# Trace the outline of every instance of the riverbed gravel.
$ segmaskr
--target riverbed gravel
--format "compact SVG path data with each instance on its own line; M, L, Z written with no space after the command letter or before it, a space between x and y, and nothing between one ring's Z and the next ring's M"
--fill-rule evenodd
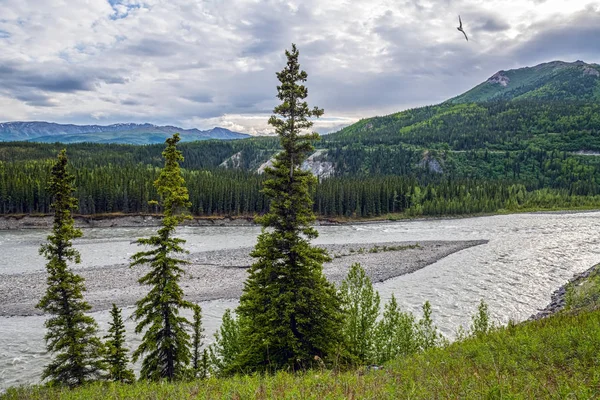
M436 241L373 243L323 245L333 260L324 264L324 273L330 281L339 284L346 275L350 266L355 263L360 263L374 282L379 282L416 271L453 253L473 246L485 244L487 240L473 240L469 241ZM186 257L191 263L185 267L186 273L182 279L181 284L187 299L194 302L219 299L230 299L239 298L247 275L247 269L254 260L249 255L251 248L242 248L202 252L190 254ZM84 298L92 305L93 311L107 310L114 303L121 307L130 306L147 293L148 287L141 285L136 281L148 271L146 267L138 267L130 268L128 264L121 264L106 266L85 268L76 270L84 277L87 290ZM0 275L0 316L23 316L41 314L35 307L46 287L46 277L44 272Z

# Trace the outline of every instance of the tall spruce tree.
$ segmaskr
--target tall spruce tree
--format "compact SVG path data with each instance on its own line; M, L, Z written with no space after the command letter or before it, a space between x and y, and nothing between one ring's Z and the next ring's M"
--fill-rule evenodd
M125 346L125 328L120 309L113 303L110 313L112 320L109 324L108 334L105 338L106 352L105 361L108 366L109 375L107 379L120 382L131 383L135 381L135 376L132 369L128 368L129 361L128 350Z
M185 240L174 237L176 228L183 220L190 218L186 212L190 205L188 192L181 171L179 162L183 161L183 157L177 146L180 138L177 133L166 140L166 147L162 154L166 164L154 184L160 196L164 216L162 226L154 236L138 239L136 244L151 247L151 250L138 252L132 258L131 266L147 265L151 270L138 281L142 284L152 286L146 296L138 301L133 316L138 323L135 330L138 334L144 332L142 343L133 353L133 360L137 361L144 354L140 375L140 379L157 380L165 378L169 380L184 378L191 358L190 336L187 330L191 324L187 318L180 316L180 309L184 308L193 309L193 304L183 299L183 293L179 282L184 271L182 267L190 262L175 257L175 254L188 253L182 246Z
M47 330L45 337L48 351L53 353L53 359L44 369L42 379L49 378L51 383L73 387L101 377L105 367L102 361L103 345L97 335L97 325L94 319L85 313L91 310L91 306L84 301L83 294L85 290L84 279L69 268L68 263L80 263L80 253L72 247L72 240L82 236L81 230L75 228L72 212L77 209L77 200L73 197L74 187L74 178L67 170L68 161L66 150L62 150L52 168L48 189L53 198L54 222L51 235L48 236L48 241L40 247L40 252L47 260L47 291L36 307L52 316L44 323Z
M301 70L298 61L298 50L293 44L291 51L286 51L287 65L277 76L280 82L277 97L283 102L273 110L283 118L273 115L268 122L275 127L283 149L275 158L272 168L265 169L268 175L263 191L270 200L270 211L258 219L264 228L251 255L257 259L250 269L237 312L241 323L242 352L238 358L238 366L244 370L270 370L284 368L295 370L310 367L317 356L323 359L336 351L341 323L340 305L335 288L327 281L322 272L322 263L330 259L325 251L310 244L310 240L316 238L318 233L311 225L315 218L312 209L311 189L317 181L314 175L299 168L313 149L312 142L319 137L317 133L305 133L314 124L308 118L321 116L324 110L317 108L310 109L304 100L307 96L307 88L302 84L307 78L306 72Z

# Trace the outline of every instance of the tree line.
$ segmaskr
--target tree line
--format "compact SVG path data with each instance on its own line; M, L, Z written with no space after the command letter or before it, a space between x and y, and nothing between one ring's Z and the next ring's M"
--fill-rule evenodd
M312 193L314 199L313 210L320 217L373 217L397 213L407 213L413 215L450 215L551 207L600 206L600 182L594 168L573 162L560 162L562 158L544 159L539 163L546 172L537 176L523 164L505 164L506 170L511 170L517 165L525 183L486 178L486 168L476 167L485 163L483 152L464 155L472 164L465 163L462 168L472 171L473 178L454 178L450 176L433 176L421 179L408 175L347 176L324 179L314 186ZM153 183L161 169L138 163L128 168L109 165L92 168L70 168L78 185L75 194L79 207L78 212L85 215L116 213L157 213L158 209L149 201L158 197ZM190 212L197 216L243 216L262 215L268 211L269 198L261 191L265 176L236 170L182 170L191 203ZM52 197L45 184L49 177L52 161L31 161L14 163L0 163L0 214L48 214L51 210Z

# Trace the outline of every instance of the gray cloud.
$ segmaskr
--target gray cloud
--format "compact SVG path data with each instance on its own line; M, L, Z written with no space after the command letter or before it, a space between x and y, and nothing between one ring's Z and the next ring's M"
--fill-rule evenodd
M588 61L597 61L600 50L600 12L592 12L578 15L578 17L558 24L542 24L536 27L539 31L526 41L511 49L511 53L519 60L526 64L557 60L566 61L574 61L579 58Z
M185 98L189 100L198 103L211 103L213 99L211 95L198 93L200 94L195 94L187 97Z
M203 2L128 0L111 0L82 6L39 3L35 6L23 0L3 0L12 13L0 20L0 39L6 51L0 52L0 96L4 114L11 113L21 119L31 118L80 122L149 122L191 126L218 123L262 133L272 108L277 104L275 73L285 65L284 49L297 42L302 66L308 72L309 104L324 107L327 116L344 118L317 127L321 132L362 117L397 111L404 108L442 101L474 86L498 71L556 59L600 62L600 11L595 4L580 12L567 11L576 6L564 0L564 8L553 10L550 2L512 0L477 2L465 0L392 1L300 0L208 0ZM468 43L456 29L460 12L471 39ZM58 23L57 16L68 13L72 18Z
M24 91L15 94L15 97L20 100L31 106L38 107L51 107L55 105L50 97L46 95L38 93L32 92Z
M144 38L137 42L126 46L124 50L125 52L136 56L145 57L168 57L177 54L180 49L180 44L177 42L168 40Z
M508 30L511 26L509 24L493 17L488 17L484 21L477 26L478 30L486 32L499 32Z

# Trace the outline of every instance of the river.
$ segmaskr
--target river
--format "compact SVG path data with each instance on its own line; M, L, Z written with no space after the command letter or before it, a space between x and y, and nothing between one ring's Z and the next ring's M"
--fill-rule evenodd
M434 321L445 335L452 338L459 325L467 326L480 298L488 303L492 317L497 323L505 323L510 319L518 321L526 319L549 302L551 293L574 275L600 262L600 212L579 213L535 213L453 219L402 221L398 222L317 227L321 235L314 243L366 243L400 241L489 239L488 244L472 247L450 255L416 272L375 284L382 297L382 304L394 293L403 309L411 311L420 317L420 308L427 299L432 303ZM47 361L43 338L43 316L0 317L0 391L6 387L39 381L42 367ZM131 242L137 237L148 235L157 228L95 228L84 230L84 237L74 243L83 256L81 268L125 262L138 249ZM44 270L44 260L37 253L48 232L40 230L20 230L16 231L0 231L0 275ZM179 236L189 240L185 247L192 252L250 246L254 245L261 228L252 226L186 227L179 230ZM207 338L205 342L210 343L224 310L236 306L237 300L224 299L202 303ZM126 323L129 347L136 347L140 339L132 334L133 324L129 319ZM93 313L104 333L108 325L108 312ZM133 309L127 307L124 312L127 317Z

